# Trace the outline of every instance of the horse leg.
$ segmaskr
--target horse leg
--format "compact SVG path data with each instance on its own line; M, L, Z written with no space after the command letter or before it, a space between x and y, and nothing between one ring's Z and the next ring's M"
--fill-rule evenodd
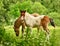
M30 28L30 32L32 35L32 27L28 27Z
M25 23L23 23L22 26L22 35L24 35Z
M46 31L46 37L47 35L46 40L49 40L50 35L49 34L48 29L44 31Z
M42 32L42 27L40 26L39 25L37 29L39 33L40 28Z
M49 39L49 35L50 37L49 32L49 28L48 30L47 25L43 26L43 28L46 32L47 37L46 38L48 41Z
M37 35L39 34L40 25L39 27L38 25L37 30L38 30Z
M39 28L37 28L38 32L36 33L39 33Z

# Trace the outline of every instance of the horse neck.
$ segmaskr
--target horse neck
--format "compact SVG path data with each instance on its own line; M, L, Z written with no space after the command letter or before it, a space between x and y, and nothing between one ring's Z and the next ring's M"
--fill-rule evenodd
M26 12L25 14L25 18L30 18L32 16L30 14Z

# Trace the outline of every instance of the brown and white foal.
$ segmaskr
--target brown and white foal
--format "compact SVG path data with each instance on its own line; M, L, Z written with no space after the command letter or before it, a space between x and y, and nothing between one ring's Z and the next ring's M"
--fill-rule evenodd
M54 28L55 26L53 19L49 18L48 16L42 15L35 17L31 15L33 14L29 14L29 13L25 11L21 11L21 15L23 19L22 19L27 27L28 27L32 30L33 27L36 27L37 29L41 28L39 27L42 26L44 30L45 30L47 34L47 38L49 39L49 31L48 27L49 21Z
M19 29L21 25L22 27L22 35L24 31L26 25L25 24L22 20L23 19L21 15L18 19L17 17L17 19L14 23L14 29L16 36L19 36ZM36 13L34 13L33 12L32 16L36 17L40 15ZM24 16L25 11L20 11L22 16L23 14Z

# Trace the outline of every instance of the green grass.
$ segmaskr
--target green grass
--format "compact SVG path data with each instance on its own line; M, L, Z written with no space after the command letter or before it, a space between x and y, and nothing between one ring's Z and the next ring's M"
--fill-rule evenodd
M13 29L13 26L7 26L5 27L6 31L5 29L5 35L4 35L2 43L0 45L11 46L60 46L60 27L58 27L54 28L50 26L49 28L50 30L50 40L49 41L45 41L46 38L44 30L43 31L39 30L41 31L37 34L37 29L35 28L34 27L31 35L30 34L30 30L28 29L26 29L25 33L23 34L25 34L23 38L20 36L22 36L21 31L21 27L20 30L20 34L17 38L15 35L15 33ZM27 30L28 32L27 37L26 34Z

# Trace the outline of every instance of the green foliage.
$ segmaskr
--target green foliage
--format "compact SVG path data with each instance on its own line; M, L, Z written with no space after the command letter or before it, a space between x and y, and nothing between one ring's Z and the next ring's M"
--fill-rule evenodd
M0 2L0 23L5 21L3 16L6 10L3 8L3 4L4 3Z
M19 10L20 4L18 1L16 4L11 4L9 8L10 8L10 9L9 13L11 17L15 18L19 16L20 14Z
M12 4L10 5L10 9L9 14L10 12L11 17L15 18L19 16L20 16L20 10L27 10L29 12L33 11L30 9L32 5L32 2L30 1L26 1L22 3L18 2L16 4ZM28 5L28 3L29 3L29 4Z
M2 41L4 36L5 32L4 26L1 26L0 24L0 43Z
M39 2L35 2L32 7L32 11L35 12L39 13L40 14L46 14L48 10Z
M54 44L56 44L55 40L57 39L56 36L56 31L55 30L51 32L53 33L50 35L52 35L50 39L50 46L57 46Z
M50 12L55 12L53 11L60 13L60 9L59 11L60 7L58 6L60 6L59 2L60 4L60 0L40 0L41 4L43 4L49 11Z
M33 4L33 2L31 1L23 1L25 2L21 3L20 8L20 10L25 10L30 13L32 13L32 9L31 8Z
M4 40L2 44L6 46L57 46L58 45L59 46L60 44L59 45L60 41L59 37L60 35L59 34L60 28L59 30L60 26L58 29L58 27L54 29L52 27L50 30L50 37L49 41L46 41L46 36L44 30L42 31L40 30L39 34L36 29L33 29L32 34L30 34L30 30L28 29L25 30L29 32L24 32L29 34L24 35L24 37L22 38L20 37L21 35L18 37L16 37L12 27L10 28L6 27L5 31L6 29L6 31L4 35ZM56 40L58 40L59 38L59 41ZM58 30L58 31L57 32L57 30ZM27 36L26 37L26 35L27 35Z

